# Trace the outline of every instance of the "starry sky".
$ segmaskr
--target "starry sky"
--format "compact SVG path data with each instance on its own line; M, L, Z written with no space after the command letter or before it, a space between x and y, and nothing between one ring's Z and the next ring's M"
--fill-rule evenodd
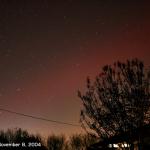
M77 124L79 123L80 111L82 105L80 100L77 96L78 89L85 91L86 77L89 76L93 79L100 71L102 66L106 64L113 64L114 61L119 60L124 61L128 59L136 57L144 61L146 65L150 65L150 2L139 0L141 1L97 0L88 1L66 0L51 2L48 0L0 0L0 108L8 109L14 111L44 118ZM46 122L12 114L0 110L0 129L20 127L26 129L31 132L46 135L53 133L58 134L63 133L67 135L74 133L84 132L80 127L70 126Z

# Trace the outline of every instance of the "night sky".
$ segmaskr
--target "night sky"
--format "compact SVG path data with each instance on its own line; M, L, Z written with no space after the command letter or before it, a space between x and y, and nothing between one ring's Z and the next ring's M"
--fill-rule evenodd
M103 0L80 1L74 0L66 0L51 2L48 0L0 0L0 108L8 109L14 111L31 115L75 124L79 124L80 112L82 105L80 100L77 96L78 89L85 91L86 79L87 75L93 78L100 72L102 66L106 64L113 64L113 62L119 60L124 61L129 58L138 58L144 61L146 65L150 65L150 2L141 0L137 1ZM20 127L26 129L31 132L46 135L50 133L58 134L63 133L67 135L74 133L84 131L79 127L70 126L46 122L12 114L0 110L0 129Z

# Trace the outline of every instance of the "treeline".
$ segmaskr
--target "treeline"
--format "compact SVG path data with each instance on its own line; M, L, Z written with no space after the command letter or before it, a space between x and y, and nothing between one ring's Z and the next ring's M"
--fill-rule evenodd
M17 129L9 129L6 131L0 131L0 150L8 150L12 149L19 150L86 150L90 145L95 143L97 141L96 137L94 137L90 135L75 134L71 136L67 139L66 138L64 135L51 135L46 139L43 138L39 135L34 135L27 132L27 131L20 128L15 128Z

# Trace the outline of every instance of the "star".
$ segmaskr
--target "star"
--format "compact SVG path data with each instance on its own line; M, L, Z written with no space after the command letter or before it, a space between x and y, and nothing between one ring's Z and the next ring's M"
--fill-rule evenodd
M16 92L21 92L21 88L17 87L19 88L16 88Z

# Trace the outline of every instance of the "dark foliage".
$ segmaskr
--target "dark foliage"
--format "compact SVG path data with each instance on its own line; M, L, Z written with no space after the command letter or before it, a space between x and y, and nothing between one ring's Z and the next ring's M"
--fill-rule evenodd
M92 136L88 134L83 135L81 134L76 134L71 136L69 141L70 149L73 150L85 150L91 145L97 142L97 138Z
M0 146L0 150L14 150L12 149L17 150L47 150L46 146L44 146L44 142L42 141L41 137L37 135L37 136L32 135L30 134L25 130L23 130L19 128L18 130L18 128L13 130L8 129L6 132L2 131L0 131L0 144L21 144L18 147L14 146L10 145L12 146L6 146L2 145ZM22 146L22 144L24 144L27 146Z
M50 135L47 139L46 138L44 143L44 141L40 135L34 135L30 134L25 130L19 129L21 128L17 128L15 129L9 129L6 131L0 131L0 144L12 144L10 143L20 144L25 143L26 147L20 145L19 147L15 147L11 146L5 147L0 145L0 150L86 150L90 145L95 143L97 140L96 138L89 135L83 134L77 134L70 136L68 140L67 141L64 135ZM38 144L40 143L41 146L35 146L34 144ZM30 146L28 146L29 143L34 143Z
M60 136L52 135L48 137L47 142L48 150L64 150L66 146L66 140L64 136L62 135Z
M73 150L79 150L83 149L84 145L83 144L83 139L81 135L76 135L78 134L71 136L70 139L70 145L72 149Z
M98 136L104 139L112 137L112 136L131 131L131 132L135 129L139 128L146 124L150 124L150 69L145 70L143 62L137 59L132 59L134 60L129 60L125 63L119 62L114 63L113 67L108 65L104 66L102 72L96 78L95 82L91 84L91 81L88 77L87 82L87 89L86 93L82 95L79 90L78 94L83 104L83 108L81 111L81 122L83 127L90 133L94 133Z

